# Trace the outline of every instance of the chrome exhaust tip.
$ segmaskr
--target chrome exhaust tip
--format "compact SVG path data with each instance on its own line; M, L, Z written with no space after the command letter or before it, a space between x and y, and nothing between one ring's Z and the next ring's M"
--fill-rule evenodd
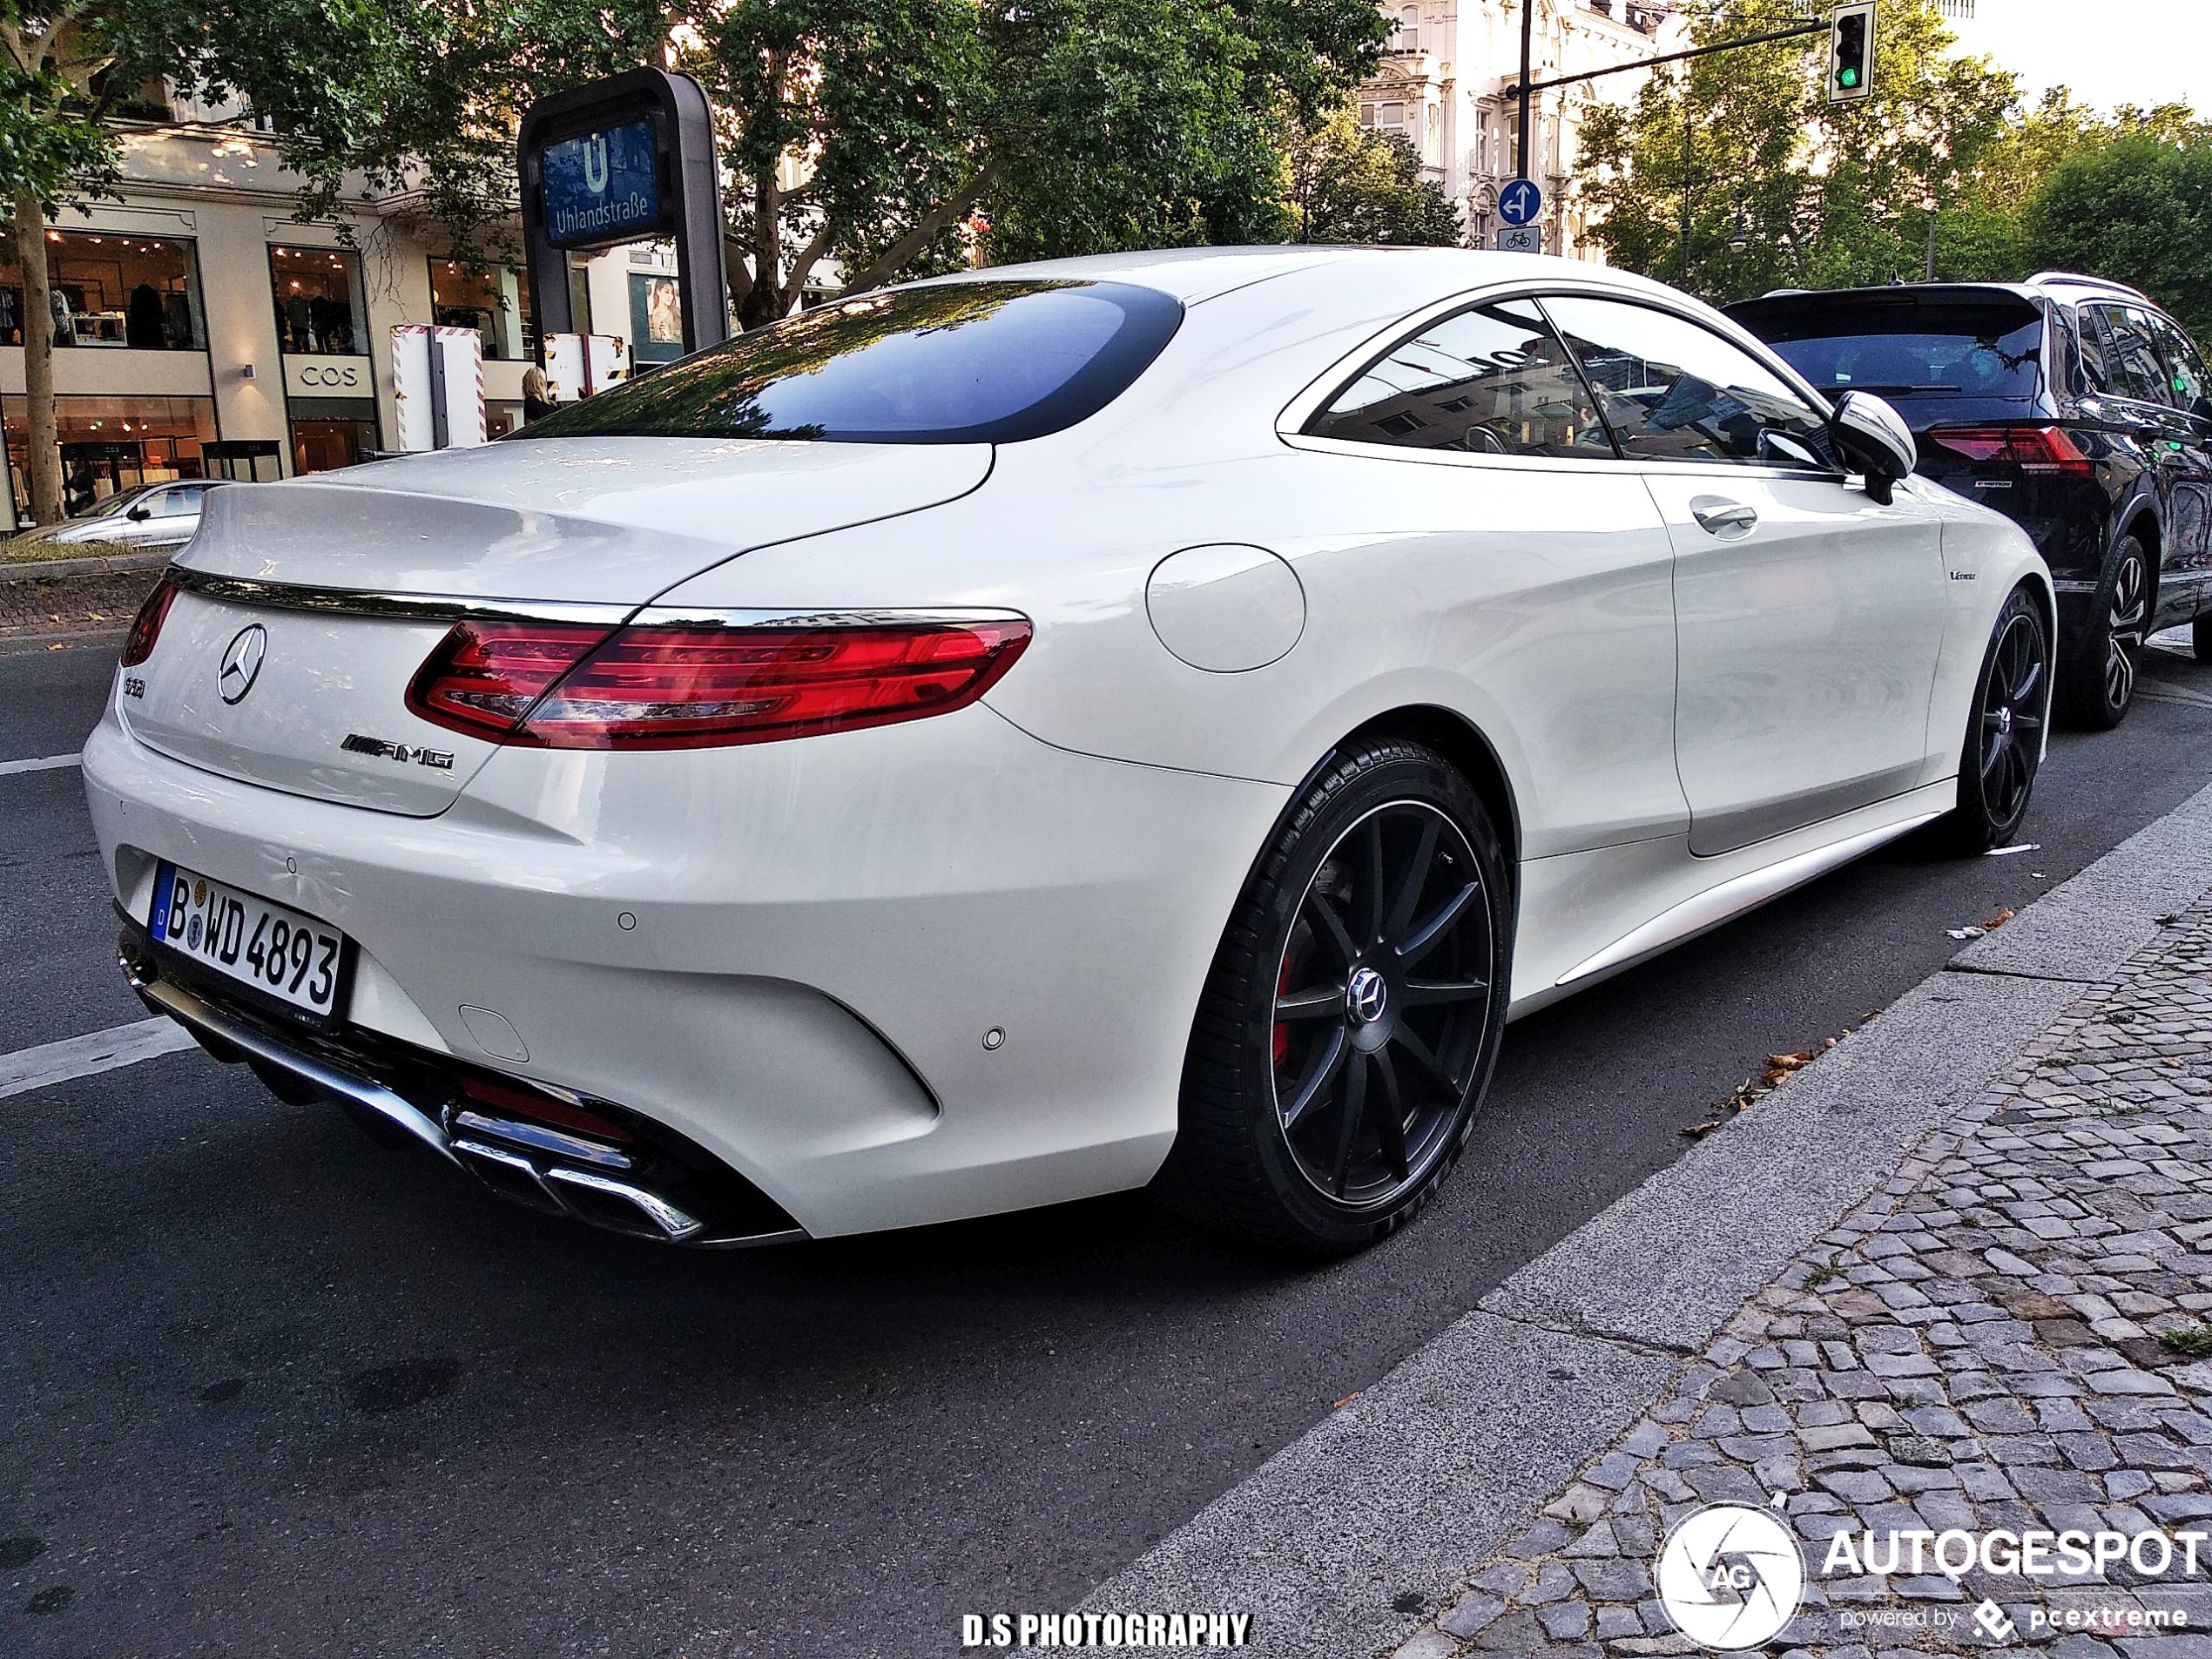
M523 1153L458 1138L449 1144L458 1160L496 1192L535 1209L567 1216L609 1230L668 1243L686 1242L704 1231L705 1224L647 1189L588 1170L550 1163L542 1164Z

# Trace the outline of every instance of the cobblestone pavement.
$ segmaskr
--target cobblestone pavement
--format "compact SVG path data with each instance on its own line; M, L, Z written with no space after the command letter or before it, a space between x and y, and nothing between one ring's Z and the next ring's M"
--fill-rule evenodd
M2019 1650L2060 1656L2212 1656L2212 902L2199 902L2104 987L2072 1006L1990 1089L1916 1151L1890 1182L1737 1314L1703 1355L1683 1365L1670 1390L1406 1644L1396 1659L1494 1653L1695 1653L1654 1595L1653 1567L1661 1540L1701 1505L1730 1501L1788 1514L1807 1565L1804 1608L1767 1650L1871 1659L1872 1656ZM2143 1573L2123 1559L2101 1576L1950 1575L1906 1550L1892 1573L1823 1575L1835 1534L2037 1529L2167 1534L2171 1564L2146 1545ZM1985 1599L2001 1608L2014 1635L1985 1633L1973 1621ZM2196 1571L2188 1572L2186 1537L2197 1533ZM2155 1630L2148 1614L2187 1622Z

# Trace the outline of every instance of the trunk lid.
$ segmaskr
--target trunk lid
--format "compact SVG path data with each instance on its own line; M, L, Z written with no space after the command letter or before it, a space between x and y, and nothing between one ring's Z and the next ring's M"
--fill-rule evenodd
M199 534L180 563L213 574L305 586L473 599L574 602L637 607L676 583L747 549L917 510L968 493L988 475L990 445L890 445L747 440L597 437L513 441L377 462L310 478L210 492Z
M405 705L407 687L455 617L473 609L547 608L613 625L666 589L751 548L921 509L972 490L989 472L989 445L892 446L747 441L601 438L514 442L365 466L322 477L210 491L199 535L176 563L191 585L176 596L149 659L122 674L116 702L123 724L149 747L204 770L293 793L410 816L432 816L448 806L496 745L421 719Z

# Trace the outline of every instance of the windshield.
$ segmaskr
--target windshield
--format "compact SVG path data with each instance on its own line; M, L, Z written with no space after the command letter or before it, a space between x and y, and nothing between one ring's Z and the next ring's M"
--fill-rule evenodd
M1043 435L1089 416L1125 389L1163 347L1181 321L1182 306L1169 295L1129 284L1068 281L959 282L873 293L819 308L727 341L531 423L514 438L629 435L771 438L852 442L999 442Z
M1818 388L1834 393L1857 388L1894 401L1923 398L2033 400L2040 391L2042 319L2032 306L1919 305L1811 306L1790 313L1747 305L1737 314Z

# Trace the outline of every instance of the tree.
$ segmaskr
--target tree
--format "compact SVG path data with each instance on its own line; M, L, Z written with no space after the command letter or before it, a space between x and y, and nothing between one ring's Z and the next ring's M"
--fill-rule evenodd
M2105 275L2143 288L2162 301L2190 333L2201 340L2212 336L2212 145L2205 128L2168 130L2168 137L2139 122L2136 130L2067 155L2042 179L2023 214L2024 241L2042 266Z
M97 190L112 175L115 152L100 119L96 84L105 78L113 85L119 44L102 25L110 20L84 4L58 4L40 15L30 15L15 0L0 6L0 82L6 101L0 111L0 188L22 276L27 427L32 513L42 523L62 516L63 490L54 400L52 298L44 243L45 221L64 202Z
M1450 246L1460 242L1462 232L1458 213L1440 184L1425 175L1417 149L1399 133L1360 127L1351 108L1339 108L1318 127L1298 133L1289 153L1287 193L1295 241L1329 243L1386 243Z
M32 513L44 523L62 512L44 227L61 212L113 190L118 143L110 119L151 83L165 82L184 94L246 105L274 132L281 160L305 179L295 211L303 219L329 216L347 181L416 188L458 240L511 212L515 122L531 97L659 53L668 28L663 9L647 0L486 0L460 7L429 0L0 0L0 199L22 272L25 309L25 380Z
M1923 265L1932 211L1974 198L1986 171L1998 163L2017 96L2014 78L1984 58L1953 55L1954 41L1929 0L1891 0L1884 8L1871 97L1857 104L1829 105L1823 84L1825 51L1818 34L1718 53L1650 78L1633 107L1601 106L1582 125L1583 196L1612 262L1678 281L1724 300L1777 286L1838 287L1917 273ZM1714 17L1693 28L1695 44L1710 44L1765 30L1765 24Z
M1278 142L1287 121L1312 119L1373 66L1387 27L1368 0L792 0L772 4L694 3L674 19L675 65L699 76L719 117L732 199L732 296L748 327L785 316L824 259L838 258L853 290L961 260L973 237L1001 260L1164 244L1278 238L1285 226Z

